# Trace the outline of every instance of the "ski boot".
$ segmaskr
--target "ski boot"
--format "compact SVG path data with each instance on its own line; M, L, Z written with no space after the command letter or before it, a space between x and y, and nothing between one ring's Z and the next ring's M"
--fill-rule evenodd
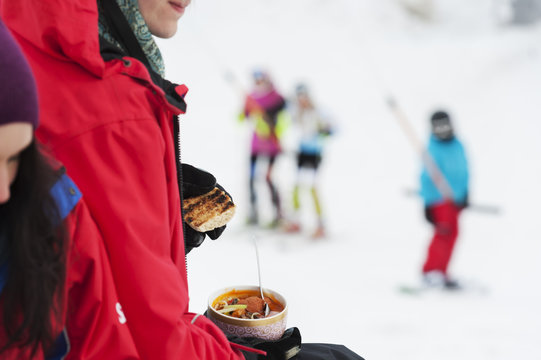
M312 239L314 239L315 240L324 238L326 235L325 228L321 225L319 226L318 226L312 235Z

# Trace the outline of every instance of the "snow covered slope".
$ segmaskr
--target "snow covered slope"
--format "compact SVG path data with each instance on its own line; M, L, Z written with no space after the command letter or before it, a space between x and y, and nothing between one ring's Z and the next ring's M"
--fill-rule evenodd
M246 231L248 131L236 119L254 67L268 69L280 90L289 95L298 80L309 83L318 102L332 114L340 131L330 140L322 169L322 194L330 231L329 240L313 243L305 236L278 235L267 231L258 231L264 286L280 291L290 302L289 326L299 326L305 342L341 342L369 360L458 360L541 359L541 288L541 240L537 202L541 200L541 120L541 58L540 27L510 28L497 24L491 0L434 0L434 16L430 22L410 17L396 1L384 0L194 0L174 39L160 42L170 79L189 85L188 112L182 119L182 160L212 171L238 202L238 214L219 241L208 240L188 257L192 312L204 312L208 295L221 286L257 283L256 263L251 240L255 232ZM459 278L484 285L489 291L483 293L404 295L396 291L398 284L415 282L432 229L423 221L421 202L403 195L405 188L415 188L420 163L417 155L384 103L387 95L396 97L421 140L427 136L429 114L437 107L449 109L470 156L472 170L471 201L499 206L504 210L499 217L468 211L462 217L462 231L450 271ZM294 167L293 156L285 155L277 165L277 177L286 204L289 200Z

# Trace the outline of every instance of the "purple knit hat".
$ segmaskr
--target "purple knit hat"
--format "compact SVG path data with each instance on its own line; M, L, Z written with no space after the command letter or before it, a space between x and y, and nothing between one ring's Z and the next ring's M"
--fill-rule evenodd
M0 125L17 122L23 122L30 123L36 129L38 125L38 107L37 90L34 78L29 65L20 48L0 18Z

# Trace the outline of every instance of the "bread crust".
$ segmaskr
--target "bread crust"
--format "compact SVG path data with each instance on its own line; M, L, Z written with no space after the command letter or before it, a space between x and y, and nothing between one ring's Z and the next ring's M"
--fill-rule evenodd
M210 231L227 224L231 220L234 215L236 207L231 198L226 192L216 186L212 191L199 196L183 200L183 205L184 221L192 228L197 231L202 232Z

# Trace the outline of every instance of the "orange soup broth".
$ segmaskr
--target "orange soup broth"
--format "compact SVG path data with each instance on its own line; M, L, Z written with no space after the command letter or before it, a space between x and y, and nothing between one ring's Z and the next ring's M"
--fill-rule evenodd
M221 295L214 300L211 307L216 308L217 303L224 300L227 301L233 298L244 299L253 296L260 297L260 292L256 290L233 290L228 292ZM268 304L271 311L280 312L284 310L284 305L279 302L275 297L267 293L264 293L264 297Z

